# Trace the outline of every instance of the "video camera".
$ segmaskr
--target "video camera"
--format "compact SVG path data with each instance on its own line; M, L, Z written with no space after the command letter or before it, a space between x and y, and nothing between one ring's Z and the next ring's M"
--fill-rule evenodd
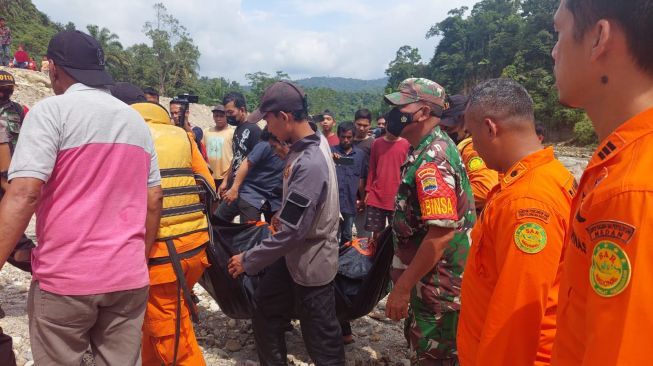
M184 129L186 112L190 103L198 103L199 99L198 95L193 95L189 93L185 93L177 96L172 99L171 104L176 104L180 105L180 113L177 126Z

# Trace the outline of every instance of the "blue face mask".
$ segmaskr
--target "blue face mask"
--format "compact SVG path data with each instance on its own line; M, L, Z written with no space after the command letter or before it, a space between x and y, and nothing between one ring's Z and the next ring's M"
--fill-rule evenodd
M399 108L395 106L386 116L386 128L389 133L395 136L400 136L403 129L409 124L413 122L413 114L401 112Z

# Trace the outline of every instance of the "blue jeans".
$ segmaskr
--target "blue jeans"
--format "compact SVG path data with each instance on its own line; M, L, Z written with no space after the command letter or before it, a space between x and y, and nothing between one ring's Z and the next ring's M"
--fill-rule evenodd
M354 222L356 215L352 214L341 213L343 220L341 224L340 231L340 244L341 246L347 242L352 241L352 230Z

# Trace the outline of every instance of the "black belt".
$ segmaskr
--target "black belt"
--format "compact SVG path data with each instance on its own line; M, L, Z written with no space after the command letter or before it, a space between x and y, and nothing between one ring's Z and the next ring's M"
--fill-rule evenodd
M178 254L175 252L177 254L177 258L182 259L187 259L192 257L198 254L207 247L207 243L191 250ZM148 265L152 266L166 264L172 262L172 255L165 257L161 257L149 258ZM166 244L167 242L169 240L166 240ZM168 247L169 253L170 251Z

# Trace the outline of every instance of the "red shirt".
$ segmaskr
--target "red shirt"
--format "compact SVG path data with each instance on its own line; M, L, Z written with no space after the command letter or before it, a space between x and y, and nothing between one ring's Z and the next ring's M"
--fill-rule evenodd
M386 141L383 136L375 140L372 144L369 162L369 167L366 187L367 197L367 204L382 209L394 211L395 198L400 183L401 169L401 165L406 161L410 145L408 141L402 138L395 141Z
M24 51L17 51L16 53L15 51L14 57L16 60L16 61L20 63L27 62L29 61L29 55Z
M327 136L327 140L330 147L331 146L339 145L340 141L337 135L335 134L333 134L328 137Z

